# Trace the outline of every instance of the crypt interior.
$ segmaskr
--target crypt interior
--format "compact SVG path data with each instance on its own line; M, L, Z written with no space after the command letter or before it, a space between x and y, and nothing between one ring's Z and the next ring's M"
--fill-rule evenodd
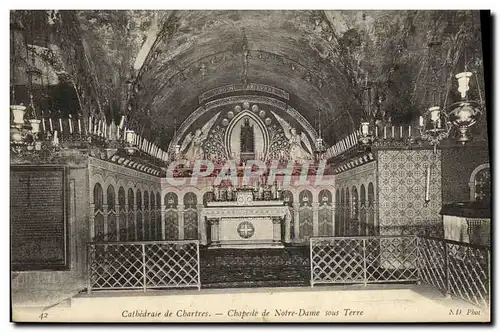
M283 287L383 283L423 283L477 305L489 305L489 279L491 192L487 86L489 69L483 61L485 14L473 11L113 11L10 11L10 192L11 276L13 293L42 288L89 294L107 290L141 290L181 288Z

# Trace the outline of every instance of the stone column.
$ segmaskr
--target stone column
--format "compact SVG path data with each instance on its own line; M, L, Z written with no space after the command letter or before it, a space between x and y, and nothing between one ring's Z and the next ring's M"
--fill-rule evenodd
M183 240L184 238L184 206L183 204L179 204L178 207L178 224L179 236L179 240Z
M313 236L318 236L319 232L319 204L318 202L314 202L312 203L313 219Z
M95 204L90 202L89 224L89 231L90 241L93 241L95 236L95 222L94 218L95 214Z
M331 210L332 216L332 234L329 235L333 236L337 235L335 232L336 222L339 222L336 219L336 207L334 206L333 205Z
M133 220L134 237L134 241L137 241L138 237L137 228L137 205L135 200L134 199L133 209L134 207Z
M291 241L291 229L290 231L291 223L290 224L291 220L290 208L288 207L286 207L287 210L285 216L284 215L285 223L285 235L284 242L286 243L290 243Z
M217 246L219 243L219 220L217 219L209 219L208 222L210 223L211 235L211 244Z
M103 204L103 213L104 233L104 241L108 241L108 206L107 204Z
M118 195L116 192L115 197L115 211L116 229L116 241L122 241L124 240L120 238L120 226L122 221L121 219L120 208L118 199Z
M162 204L161 207L160 211L161 215L161 236L162 240L165 240L166 238L166 231L165 218L166 208L164 204Z
M299 212L300 204L299 202L295 202L293 203L294 221L294 237L293 242L300 242L300 237Z
M279 217L272 217L273 227L273 242L281 242L281 227L282 219Z
M146 213L145 212L145 207L143 199L142 201L141 211L142 219L142 241L144 241L146 237L145 234L145 228L146 223L145 218Z
M200 244L205 245L207 245L207 235L206 224L204 219L202 215L203 209L203 204L198 204L197 207L198 227L198 239L200 240Z

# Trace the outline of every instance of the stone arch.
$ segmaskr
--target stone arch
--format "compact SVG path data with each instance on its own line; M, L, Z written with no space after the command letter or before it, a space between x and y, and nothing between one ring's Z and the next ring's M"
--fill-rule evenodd
M164 197L165 213L165 240L179 240L179 229L178 210L178 206L179 202L178 195L176 192L171 191L166 193Z
M489 170L490 169L490 165L489 163L485 163L476 167L471 174L471 175L469 179L470 201L476 201L477 197L477 190L476 179L478 176L478 174L482 174L479 172L485 172L485 170ZM490 183L490 187L491 189L491 185Z
M135 206L135 194L133 189L132 188L128 188L127 193L127 206L128 212L127 217L128 223L127 240L132 241L136 239L136 220L135 215L136 211Z
M102 189L102 186L105 186L105 182L101 174L96 173L96 174L93 175L90 182L90 187L94 189L96 184L100 184ZM94 202L94 193L95 192L91 191L90 196L90 202ZM103 203L104 205L104 202Z
M318 235L323 236L331 236L333 233L333 201L331 192L327 189L322 189L318 194L318 200L319 204L318 211Z
M361 234L359 235L364 235L368 233L366 232L367 226L367 210L366 193L366 189L364 184L361 184L360 189L360 198L359 203L360 201L360 207L359 218L361 226L360 231L361 229Z
M367 220L368 234L371 235L378 235L378 228L376 224L375 217L375 210L376 212L375 203L375 195L374 186L372 182L369 182L368 186L367 195Z
M299 227L299 231L300 239L304 241L308 241L308 240L313 234L313 213L312 204L313 196L310 190L304 189L299 194L299 221L298 219Z
M137 236L137 240L140 241L144 240L144 232L143 203L143 198L141 189L138 188L136 191L136 224Z
M198 239L198 222L197 199L197 195L192 192L188 192L183 195L184 213L184 239Z
M226 156L231 157L233 138L232 140L232 135L235 128L238 123L246 117L250 118L257 126L260 131L262 135L263 144L262 149L262 154L267 156L269 141L269 134L267 129L264 123L260 117L256 114L248 110L243 110L232 119L227 128L225 132L224 139L224 144L226 151ZM255 151L256 153L259 151Z

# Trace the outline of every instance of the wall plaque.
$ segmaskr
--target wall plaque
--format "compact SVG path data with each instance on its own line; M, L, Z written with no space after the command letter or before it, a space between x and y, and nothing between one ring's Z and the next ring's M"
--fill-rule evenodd
M67 174L65 166L33 166L11 166L10 177L10 215L11 237L11 258L12 270L65 270L69 269L68 242L68 229L66 208L67 192Z

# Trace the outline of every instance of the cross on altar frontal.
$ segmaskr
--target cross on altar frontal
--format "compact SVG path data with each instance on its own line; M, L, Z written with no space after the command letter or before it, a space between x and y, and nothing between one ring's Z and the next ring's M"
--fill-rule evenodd
M245 189L237 189L234 201L216 201L207 203L207 207L204 207L201 213L203 220L206 224L207 229L210 229L211 238L209 244L209 248L240 248L244 249L259 248L280 248L284 247L284 243L290 243L290 224L291 216L288 207L285 205L283 200L253 200L253 195L251 190ZM282 232L283 227L285 231Z
M255 232L255 230L254 225L247 221L245 221L239 224L237 229L239 234L242 238L248 238L252 237Z

